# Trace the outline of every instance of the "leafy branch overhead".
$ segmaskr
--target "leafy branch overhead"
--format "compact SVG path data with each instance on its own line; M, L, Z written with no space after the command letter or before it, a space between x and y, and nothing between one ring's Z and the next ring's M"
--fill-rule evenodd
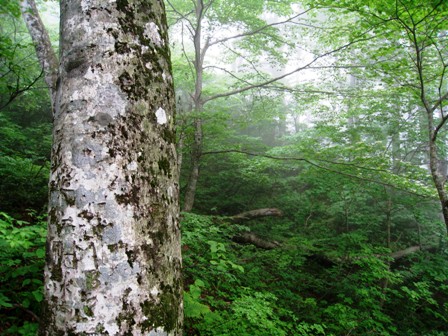
M287 161L302 161L316 168L357 180L361 180L366 182L370 182L399 190L420 197L434 199L437 197L431 189L425 186L419 181L414 178L403 176L384 169L378 169L365 166L361 166L354 163L333 161L316 158L311 159L296 157L283 157L260 153L256 153L239 150L223 150L219 151L202 152L203 155L234 153L244 154L249 156L266 158L274 160ZM342 166L349 169L342 170L333 167ZM374 172L373 177L377 179L368 178L373 175L368 172ZM315 162L317 162L329 164L326 166Z

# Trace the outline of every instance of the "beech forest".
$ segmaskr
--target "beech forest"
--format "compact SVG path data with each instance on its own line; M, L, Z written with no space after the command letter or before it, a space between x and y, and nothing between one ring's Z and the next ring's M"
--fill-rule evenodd
M0 335L71 335L344 336L448 336L448 1L442 0L52 0L0 0Z

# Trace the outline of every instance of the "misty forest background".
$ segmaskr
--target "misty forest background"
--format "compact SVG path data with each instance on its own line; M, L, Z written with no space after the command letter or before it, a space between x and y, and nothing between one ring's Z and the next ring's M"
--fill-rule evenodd
M435 336L448 335L448 271L447 222L442 212L448 163L447 121L448 4L441 0L321 0L315 1L209 0L165 0L171 31L172 62L177 96L177 138L181 175L185 319L184 335L418 335ZM39 320L45 247L47 187L49 173L52 118L48 93L31 40L14 1L0 0L0 307L0 335L35 335ZM39 1L39 8L55 46L58 40L58 2Z

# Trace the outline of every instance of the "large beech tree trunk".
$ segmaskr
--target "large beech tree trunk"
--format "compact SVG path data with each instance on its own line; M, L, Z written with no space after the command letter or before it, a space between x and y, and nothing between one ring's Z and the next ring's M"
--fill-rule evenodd
M49 209L49 224L45 276L45 306L39 335L181 335L182 308L180 271L181 264L178 205L178 175L174 140L174 96L170 65L166 22L162 0L106 1L61 0L61 61L55 105Z

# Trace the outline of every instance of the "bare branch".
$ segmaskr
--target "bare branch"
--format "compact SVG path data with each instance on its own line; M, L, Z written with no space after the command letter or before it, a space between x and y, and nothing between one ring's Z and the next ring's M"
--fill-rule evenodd
M15 91L11 93L9 98L7 102L2 105L0 105L0 110L6 107L14 101L22 93L31 89L39 79L43 77L44 73L43 68L41 72L41 73L28 84L24 87L23 88L19 88L20 84L20 78L21 77L17 76L17 80L16 87Z

